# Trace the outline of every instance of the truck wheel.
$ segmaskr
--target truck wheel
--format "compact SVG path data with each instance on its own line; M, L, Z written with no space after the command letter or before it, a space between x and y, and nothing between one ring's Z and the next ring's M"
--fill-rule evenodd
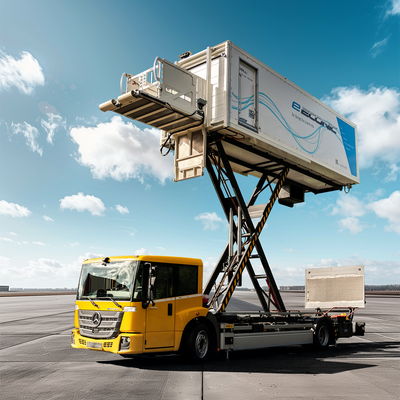
M331 331L330 326L327 321L321 320L316 324L316 325L314 333L313 343L316 348L321 349L327 349L331 341Z
M206 325L199 323L192 329L187 338L185 354L195 361L202 361L206 360L209 356L211 352L211 340L210 333Z

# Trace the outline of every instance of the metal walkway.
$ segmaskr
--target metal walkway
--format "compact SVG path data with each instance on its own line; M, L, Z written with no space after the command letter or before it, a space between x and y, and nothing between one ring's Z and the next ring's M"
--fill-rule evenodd
M203 117L200 113L196 112L191 115L188 115L173 108L168 103L158 99L143 91L137 90L133 90L120 96L116 99L113 99L101 104L99 108L103 111L112 111L131 119L154 127L163 130L167 131L171 134L191 128L202 123Z

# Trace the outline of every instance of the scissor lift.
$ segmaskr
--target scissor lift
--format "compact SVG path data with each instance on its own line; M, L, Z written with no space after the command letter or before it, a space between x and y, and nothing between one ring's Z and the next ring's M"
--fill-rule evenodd
M263 249L259 237L287 176L288 171L286 167L273 163L264 168L263 174L259 179L251 197L246 203L222 144L220 135L214 133L207 149L207 169L226 216L229 222L230 238L205 288L204 292L207 296L214 290L210 298L209 306L216 312L221 312L225 310L236 287L241 280L242 273L246 267L264 311L270 311L272 303L278 311L285 311L285 307ZM270 190L271 194L267 203L258 211L260 219L255 227L251 215L251 210L257 199L265 190ZM259 258L265 274L256 274L250 260ZM266 282L269 291L264 290L260 284L260 280ZM257 253L253 254L255 248ZM236 216L236 223L233 217ZM271 179L271 174L275 176Z

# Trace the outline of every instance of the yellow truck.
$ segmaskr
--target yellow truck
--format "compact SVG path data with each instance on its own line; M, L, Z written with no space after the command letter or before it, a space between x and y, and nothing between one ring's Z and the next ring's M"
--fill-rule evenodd
M201 260L192 258L153 256L136 256L112 257L87 260L83 263L75 308L74 329L72 333L72 347L101 350L122 354L136 354L185 350L197 358L203 358L215 345L215 338L211 333L213 329L212 324L206 317L208 310L203 304L202 283L203 269Z
M83 263L76 301L74 323L71 339L73 348L105 351L117 353L123 356L151 353L180 352L195 360L204 360L217 351L241 350L280 346L314 344L321 349L335 343L339 337L349 337L354 334L363 335L365 326L361 323L353 323L354 309L308 312L293 311L279 312L214 312L207 304L207 298L202 292L203 265L201 259L143 255L139 256L112 257L89 259ZM345 271L349 277L356 275L356 270ZM359 266L355 268L361 278L363 273ZM327 276L329 281L333 276Z

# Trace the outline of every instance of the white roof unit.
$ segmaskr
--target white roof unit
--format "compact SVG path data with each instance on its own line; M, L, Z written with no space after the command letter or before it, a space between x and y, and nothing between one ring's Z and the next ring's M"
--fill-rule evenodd
M347 266L345 267L331 267L307 269L305 273L305 308L316 308L327 309L335 307L354 307L361 308L365 307L365 293L364 266Z

